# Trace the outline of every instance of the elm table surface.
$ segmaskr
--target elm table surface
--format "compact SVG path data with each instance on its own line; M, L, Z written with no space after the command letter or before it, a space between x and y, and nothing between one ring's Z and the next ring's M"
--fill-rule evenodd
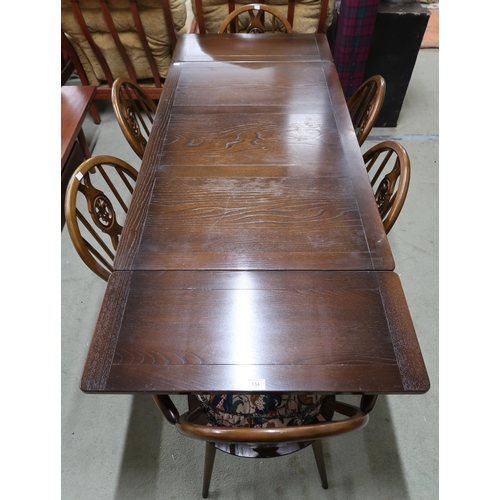
M398 276L394 272L276 271L118 271L111 275L81 381L81 388L86 392L132 393L235 392L254 390L253 384L257 381L260 389L273 392L380 393L418 393L427 391L430 385Z
M140 174L115 261L115 270L237 269L394 270L394 263L386 235L377 209L334 64L316 57L312 62L285 60L281 50L279 61L214 61L176 62L169 69L141 168ZM273 54L276 41L288 38L247 36L246 41L256 52ZM328 49L326 36L311 35L289 40L309 45L312 39L320 54ZM227 58L240 59L241 50L230 35L216 35L226 42ZM181 61L179 54L189 54L181 37L173 58Z
M280 61L295 62L334 61L328 44L322 34L309 35L305 34L289 34L285 36L280 34L263 34L256 36L252 34L241 33L228 35L209 34L201 36L194 34L187 34L180 37L171 62L199 62L222 61L238 62L249 61ZM230 41L228 48L228 37Z
M83 374L80 387L87 392L150 393L249 391L257 381L259 390L280 392L407 393L425 392L430 386L409 312L386 237L333 63L324 60L296 63L288 61L181 61L182 38L166 79L134 193ZM249 39L259 54L270 37ZM302 37L306 45L312 39L326 45L326 37ZM236 44L227 44L228 58ZM234 49L235 59L242 50Z

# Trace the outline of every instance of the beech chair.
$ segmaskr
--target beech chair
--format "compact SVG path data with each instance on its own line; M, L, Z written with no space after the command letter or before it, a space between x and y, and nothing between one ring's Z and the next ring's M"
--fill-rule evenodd
M275 8L265 4L260 4L256 3L243 6L235 10L225 18L220 27L218 33L221 34L225 33L228 27L230 28L230 33L239 33L241 28L242 32L257 34L266 32L265 12L270 13L270 30L272 33L279 32L293 33L292 27L286 18ZM240 19L245 17L240 14L248 13L249 19Z
M112 87L111 100L116 117L120 127L126 139L136 154L142 159L149 137L151 128L157 108L155 102L145 93L143 89L127 78L122 77L115 80Z
M65 213L68 232L77 252L88 267L104 280L107 281L113 269L113 262L128 208L128 203L133 192L138 173L134 168L127 163L117 158L110 156L96 156L85 161L76 169L68 184L65 199Z
M407 195L410 179L410 160L407 152L402 145L394 141L385 141L376 145L367 151L363 156L367 169L371 185L374 190L375 198L386 233L390 231L399 216Z
M386 92L386 84L384 78L379 75L375 75L365 81L349 99L347 104L358 142L360 146L364 143L375 123L380 113L384 100Z
M318 422L301 425L269 426L260 428L244 426L245 417L237 427L214 425L208 417L215 408L210 406L210 402L220 401L220 396L196 395L188 396L189 410L181 416L168 395L153 395L155 402L169 423L173 424L182 435L192 438L205 441L205 460L202 493L203 498L207 497L216 454L217 450L236 456L250 458L266 458L289 455L312 444L313 451L323 489L328 489L328 484L321 439L327 437L337 435L361 428L367 424L370 412L374 407L377 396L363 395L359 407L337 401L334 395L322 396ZM336 413L346 418L332 420ZM263 395L246 395L258 398Z

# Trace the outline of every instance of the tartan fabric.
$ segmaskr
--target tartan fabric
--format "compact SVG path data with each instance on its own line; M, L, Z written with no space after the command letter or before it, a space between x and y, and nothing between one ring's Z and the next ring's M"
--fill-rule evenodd
M375 24L377 11L380 0L341 0L337 24L337 28L334 49L334 60L346 100L348 100L361 84L364 78L365 68L370 48L372 36Z

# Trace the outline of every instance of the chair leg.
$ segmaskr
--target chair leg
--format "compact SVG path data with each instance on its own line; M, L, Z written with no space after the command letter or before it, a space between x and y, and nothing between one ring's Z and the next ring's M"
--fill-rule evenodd
M215 457L216 451L216 447L206 441L205 461L204 468L203 486L202 495L203 498L207 498L208 494Z
M317 440L313 442L312 446L317 466L318 470L321 480L322 486L324 489L328 489L328 484L324 459L322 444L321 440Z

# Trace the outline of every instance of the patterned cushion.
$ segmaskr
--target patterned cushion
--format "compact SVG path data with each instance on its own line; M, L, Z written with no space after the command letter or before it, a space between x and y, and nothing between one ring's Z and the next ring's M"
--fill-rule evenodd
M315 394L311 395L267 394L199 394L198 398L202 403L207 415L209 426L234 427L249 427L256 428L294 426L315 423L324 420L319 412L325 396Z

